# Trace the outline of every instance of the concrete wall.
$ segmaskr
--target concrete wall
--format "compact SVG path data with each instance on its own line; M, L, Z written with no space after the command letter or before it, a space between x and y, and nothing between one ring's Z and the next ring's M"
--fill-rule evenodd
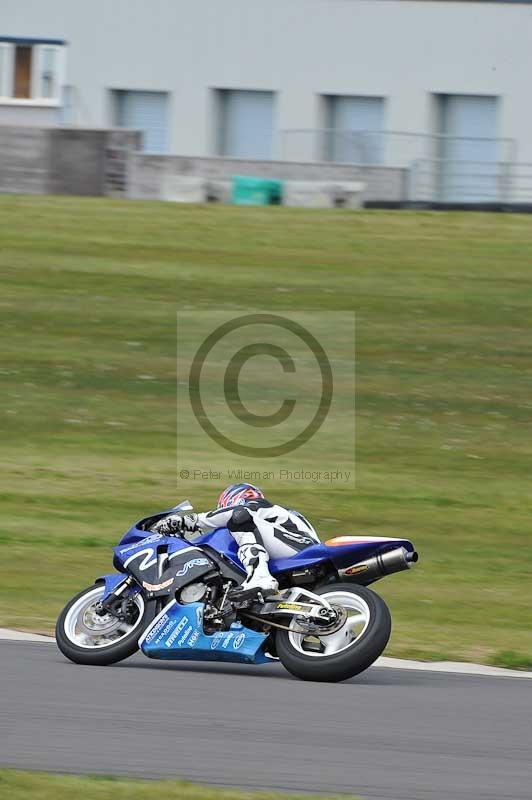
M423 173L415 174L404 168L370 167L324 163L258 161L224 158L197 158L174 156L150 156L139 152L142 137L138 131L88 130L65 128L37 128L29 126L0 126L0 192L11 193L44 194L50 193L148 199L202 201L206 198L224 202L229 201L232 177L242 175L324 184L338 196L351 185L362 183L366 188L356 199L365 203L382 202L395 204L407 201L438 202L438 162L426 162ZM499 191L485 201L497 204L532 204L532 164L506 165L500 176Z
M193 158L174 156L151 156L140 153L141 139L139 132L108 130L86 130L75 128L44 128L0 126L0 192L39 194L43 193L123 197L150 199L171 199L174 191L184 184L182 179L200 179L212 199L228 200L231 181L234 175L246 175L286 180L348 183L362 182L367 186L361 199L396 201L406 200L406 170L398 169L321 163L263 162L221 158Z
M382 167L363 167L325 163L270 162L223 158L191 158L175 156L151 156L136 152L130 155L128 161L128 197L140 199L167 199L174 177L201 178L207 182L207 190L212 189L212 196L224 200L223 184L228 184L234 175L241 175L291 180L343 182L363 182L366 186L362 196L363 201L374 200L399 201L406 200L406 170Z
M48 191L50 167L50 146L51 131L39 128L0 126L0 191L7 193L42 194Z
M86 126L110 126L109 89L165 90L171 93L170 152L199 156L212 155L215 126L213 88L241 88L277 91L276 130L323 127L321 95L329 94L379 95L386 98L386 129L430 133L434 128L432 93L490 94L502 97L499 136L518 139L520 161L532 161L532 104L530 100L530 76L532 72L532 8L528 4L500 3L376 0L236 0L224 3L211 0L94 0L86 4L69 0L2 0L2 34L16 36L60 37L68 40L67 83L73 86L78 99L75 121ZM309 153L299 153L302 160L308 160Z
M0 100L0 125L24 126L28 125L41 127L57 125L59 120L59 109L56 107L33 105L16 105L2 104Z
M103 194L123 196L127 189L127 153L140 145L141 137L137 132L71 129L67 128L40 128L13 126L0 126L0 192L13 193L42 194L48 193L98 196Z

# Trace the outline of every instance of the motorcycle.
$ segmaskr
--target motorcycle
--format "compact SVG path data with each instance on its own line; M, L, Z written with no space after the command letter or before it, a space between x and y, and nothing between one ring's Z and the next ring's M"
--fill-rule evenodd
M278 592L264 596L239 590L246 576L237 554L237 544L226 527L190 539L151 532L151 526L169 513L187 513L193 508L186 500L173 508L142 519L128 530L114 550L113 566L118 572L98 577L94 585L82 591L65 606L56 623L56 642L64 655L77 664L108 665L130 657L140 648L143 654L152 659L217 661L259 664L278 659L290 673L303 680L336 682L351 678L369 667L385 649L391 632L391 617L385 602L368 585L390 574L411 568L419 556L408 539L364 536L341 536L305 547L288 558L270 559L270 569L280 583Z

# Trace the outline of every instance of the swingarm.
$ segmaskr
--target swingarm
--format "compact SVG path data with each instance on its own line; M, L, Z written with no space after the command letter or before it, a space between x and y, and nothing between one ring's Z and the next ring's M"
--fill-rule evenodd
M325 635L336 632L344 623L346 614L343 608L333 606L324 598L306 589L295 587L270 596L261 604L254 603L249 610L242 609L241 613L255 620L260 621L272 626L287 629L295 632L309 634L316 632ZM286 616L290 618L289 625L281 624Z

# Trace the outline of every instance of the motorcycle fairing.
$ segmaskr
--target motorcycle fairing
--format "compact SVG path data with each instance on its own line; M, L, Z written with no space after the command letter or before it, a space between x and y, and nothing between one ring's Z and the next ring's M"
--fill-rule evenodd
M157 533L151 534L143 528L145 523L150 523L157 517L161 517L173 510L172 509L140 521L125 534L119 545L115 548L114 567L122 572L130 572L142 584L146 582L152 585L160 585L171 578L171 573L165 574L164 578L157 574L157 547L161 545L167 547L168 553L172 558L177 551L199 549L198 553L192 555L197 558L208 557L208 553L200 549L205 545L220 554L241 573L246 574L238 557L238 545L227 528L220 528L196 538L191 542L177 537L167 537ZM414 552L414 546L409 540L390 537L340 536L323 543L313 544L287 558L271 559L269 565L273 575L331 562L336 569L345 568L376 555L395 548L403 547L409 552ZM170 596L176 587L169 586L150 596ZM190 577L200 577L200 572L193 572ZM181 585L191 581L185 580Z
M143 653L150 658L169 660L185 660L218 661L254 664L264 663L270 660L264 653L264 645L268 637L237 622L233 623L229 630L216 632L210 636L205 633L203 627L204 603L179 604L176 600L171 600L157 616L139 639L139 645Z
M272 560L269 565L273 574L281 572L314 565L325 562L330 562L338 569L346 567L393 549L403 547L409 552L414 552L414 545L410 541L405 539L362 536L364 537L344 537L351 540L336 546L325 543L316 544L296 553L292 557Z
M114 562L117 568L132 575L140 586L144 589L148 598L169 596L187 584L196 580L214 568L214 562L201 549L178 537L168 537L155 533L129 545L120 545L114 548L115 557Z
M122 547L133 544L138 543L144 539L155 534L151 534L148 527L144 528L140 526L153 520L157 520L157 517L162 517L165 515L163 514L152 517L148 517L136 523L124 534L120 540L116 549Z
M311 545L287 558L270 559L269 566L271 573L275 575L282 572L314 566L330 561L337 568L343 568L367 559L377 554L394 548L405 547L408 552L414 552L414 545L408 540L400 538L384 537L374 537L362 535L339 537L332 539L327 543L319 543ZM225 528L220 528L193 541L197 546L208 545L221 553L240 569L243 569L237 555L238 547L230 532Z
M203 535L194 540L194 544L199 547L206 545L212 548L225 557L240 571L246 573L238 557L238 546L234 538L227 528L219 528Z

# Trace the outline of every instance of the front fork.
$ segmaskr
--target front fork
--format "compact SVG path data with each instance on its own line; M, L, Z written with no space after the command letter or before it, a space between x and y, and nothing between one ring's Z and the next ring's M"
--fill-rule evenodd
M114 587L112 591L106 594L95 611L98 616L103 616L110 614L120 620L131 624L134 620L132 617L136 607L131 601L131 596L129 591L134 584L134 580L130 575Z

